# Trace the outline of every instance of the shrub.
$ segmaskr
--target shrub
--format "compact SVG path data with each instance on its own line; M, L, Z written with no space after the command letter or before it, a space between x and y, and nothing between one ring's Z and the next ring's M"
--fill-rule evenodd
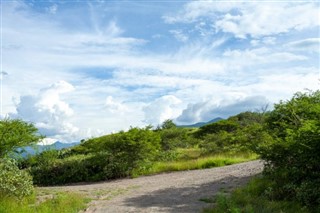
M320 191L318 190L320 187L320 135L320 91L312 92L295 94L291 100L285 102L281 101L280 103L275 105L275 109L272 111L267 119L267 128L270 134L274 137L274 141L267 146L261 147L259 153L263 159L267 161L265 173L268 177L273 180L276 185L274 188L275 195L279 198L296 199L305 205L310 206L315 206L320 205Z
M32 178L26 171L20 170L16 164L15 160L11 159L0 159L0 197L12 197L20 199L33 193L33 187Z
M158 133L146 128L142 129L138 128L132 128L127 132L123 132L88 140L80 145L81 149L74 148L67 154L52 150L44 152L39 155L20 163L27 166L34 178L34 183L41 185L53 185L87 181L95 181L119 178L132 175L133 169L140 170L146 170L156 158L159 154L160 148L160 137ZM73 154L80 153L84 150L84 154Z
M220 121L213 123L200 127L198 131L194 133L197 138L203 138L205 135L210 134L219 133L220 131L224 131L229 133L232 132L236 131L240 126L239 123L233 120L220 120Z

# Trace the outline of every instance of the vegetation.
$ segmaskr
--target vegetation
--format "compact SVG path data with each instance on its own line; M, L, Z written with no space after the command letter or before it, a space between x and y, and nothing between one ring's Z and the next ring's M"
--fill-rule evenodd
M17 148L34 144L38 142L39 142L39 140L43 138L42 136L37 133L37 128L32 124L27 123L21 120L17 119L11 120L13 119L3 119L5 120L0 120L0 158L4 158L5 157L9 154L15 151L16 149Z
M7 119L0 122L0 196L1 208L11 208L11 200L19 200L19 202L31 202L30 197L33 192L32 177L35 184L40 185L53 185L87 181L98 181L130 176L136 176L164 172L207 168L232 164L254 159L259 155L266 163L263 178L255 180L246 187L238 190L230 196L219 196L217 200L218 209L208 212L292 212L297 209L301 212L319 211L320 201L320 154L320 91L311 92L297 93L289 101L282 101L274 106L273 110L269 112L244 112L226 119L197 128L182 128L175 125L172 120L167 120L155 129L150 126L143 128L132 128L126 132L122 131L118 133L82 141L80 145L71 148L60 150L48 150L26 159L19 159L17 164L16 160L10 159L17 148L35 143L42 139L33 125L19 120L13 120ZM51 201L46 201L39 205L32 204L33 211L46 203ZM52 202L59 203L59 195ZM79 205L83 204L82 200Z
M225 195L217 197L217 208L204 210L207 212L301 212L320 212L320 154L320 91L311 91L304 93L296 93L289 101L282 101L274 106L274 110L267 114L264 125L257 128L258 131L254 130L252 136L255 136L255 140L260 139L260 143L255 142L253 148L261 157L266 163L262 178L253 180L249 185L232 193L230 197Z
M42 213L54 213L58 212L65 213L76 213L85 208L88 201L85 197L79 194L69 193L59 193L50 198L41 201L34 195L22 198L18 201L15 199L7 197L5 198L0 197L0 213L35 213L33 212Z
M29 124L20 120L15 120L5 119L0 121L0 197L5 198L20 199L33 193L33 189L32 180L31 176L25 171L19 170L15 160L9 158L9 155L14 152L15 149L21 146L29 145L37 142L43 137L37 134L37 129L31 124Z
M179 160L168 162L155 162L152 167L146 170L137 170L133 172L133 176L146 175L155 174L163 172L178 171L190 170L201 169L216 167L224 166L239 163L257 159L258 156L252 153L248 153L242 154L241 153L235 154L229 154L220 154L212 156L206 157L201 157L194 159L183 160Z
M0 159L0 197L5 198L5 197L9 197L13 198L20 199L33 193L33 187L32 178L27 172L20 170L19 169L13 159Z
M34 180L34 183L38 185L53 185L89 181L95 181L113 179L123 177L182 170L207 168L237 163L254 159L250 147L252 143L244 133L251 134L249 126L260 125L261 113L247 112L209 125L210 128L206 127L196 128L180 128L175 125L172 120L168 120L154 130L150 126L143 128L132 128L126 132L122 131L118 133L91 139L84 141L79 145L72 148L58 151L56 150L49 150L25 160L20 161L20 168L28 169ZM189 156L193 153L197 153L194 158ZM245 152L246 157L242 156Z
M265 174L274 184L272 191L275 198L290 199L297 200L304 205L309 206L320 206L320 140L320 91L315 92L303 93L296 93L291 100L285 102L281 102L275 105L275 109L271 112L267 119L266 127L269 134L273 136L274 140L262 145L259 151L262 159L266 160L266 165Z
M85 207L86 199L81 195L61 193L56 195L51 198L42 201L37 198L34 188L31 175L26 170L20 170L15 159L12 158L16 150L21 147L34 144L43 138L37 131L33 124L30 124L20 120L14 120L6 119L0 121L0 213L31 213L35 212L42 213L65 212L66 213L73 212L77 212Z
M264 213L273 213L277 212L292 213L307 213L310 211L304 207L300 204L296 202L289 201L283 200L276 200L270 199L269 194L269 190L273 183L269 180L264 178L256 178L250 182L247 186L237 189L229 196L222 193L215 197L215 199L210 199L210 201L215 203L215 207L213 208L204 209L203 213L236 213L240 212L249 213L257 213L255 212Z

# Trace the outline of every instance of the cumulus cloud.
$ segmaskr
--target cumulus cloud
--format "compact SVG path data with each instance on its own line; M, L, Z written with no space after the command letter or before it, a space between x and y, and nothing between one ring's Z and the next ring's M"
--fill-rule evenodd
M145 116L145 123L151 124L153 125L157 125L168 119L172 119L176 117L181 112L178 108L178 106L181 102L181 100L176 97L172 95L166 95L161 97L150 103L146 106L143 109Z
M73 111L70 107L66 102L62 101L60 96L65 93L68 93L74 90L74 87L70 84L64 81L60 81L52 85L39 91L38 95L32 95L22 96L16 108L17 114L11 114L12 117L17 117L32 123L39 129L40 133L45 135L50 138L63 139L72 137L79 129L72 124L67 120L73 115Z
M108 111L112 113L118 113L122 114L126 112L128 112L128 110L127 106L126 106L121 102L117 101L116 102L112 96L108 96L105 103L105 106L107 110Z
M180 123L189 124L201 121L208 121L217 117L227 118L238 113L246 111L251 111L260 109L268 104L268 100L263 96L249 96L245 97L240 97L237 99L224 99L219 101L213 100L209 100L193 104L189 104L187 108L183 110L182 114L176 119Z

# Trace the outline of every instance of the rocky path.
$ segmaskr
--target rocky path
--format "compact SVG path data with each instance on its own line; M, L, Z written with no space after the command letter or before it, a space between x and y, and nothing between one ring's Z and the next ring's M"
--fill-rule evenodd
M182 212L187 213L201 212L202 209L211 205L200 200L204 198L211 198L220 191L229 191L236 187L245 184L252 176L261 172L263 168L262 161L252 161L223 167L208 169L177 172L141 177L133 179L124 179L108 182L104 182L92 184L58 187L46 187L45 190L70 191L80 192L85 194L93 199L89 206L85 211L87 213L95 212L104 213L122 213L126 212L149 213L163 212L172 213Z

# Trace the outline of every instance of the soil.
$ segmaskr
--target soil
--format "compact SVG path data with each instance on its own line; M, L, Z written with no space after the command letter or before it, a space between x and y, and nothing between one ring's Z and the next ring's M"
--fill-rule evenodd
M75 192L84 194L92 199L87 208L82 212L89 213L123 213L127 212L148 213L166 212L167 213L191 213L200 212L205 208L213 205L214 197L218 193L227 193L231 191L235 188L245 184L254 176L262 172L263 164L261 161L252 161L248 162L216 168L207 169L167 173L130 179L121 179L113 181L95 183L93 184L82 184L69 186L51 187L43 187L39 190L50 192L67 191Z

